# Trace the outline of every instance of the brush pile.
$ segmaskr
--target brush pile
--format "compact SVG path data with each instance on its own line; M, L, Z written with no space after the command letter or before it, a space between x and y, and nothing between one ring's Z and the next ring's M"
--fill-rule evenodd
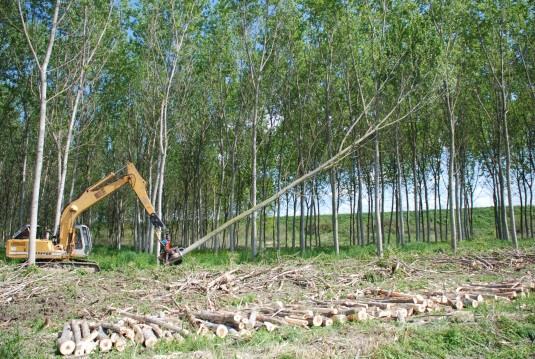
M284 326L307 328L326 326L354 321L363 321L371 319L388 319L405 322L408 317L435 311L450 312L468 307L474 308L487 300L499 300L508 301L527 294L535 289L535 282L507 281L496 283L478 283L465 285L452 292L426 292L419 294L414 294L376 288L361 290L341 298L330 300L311 299L295 303L277 303L248 305L234 310L205 310L193 311L188 308L154 316L144 316L122 311L116 312L122 317L114 323L104 322L96 323L83 320L73 320L65 324L58 340L58 350L63 355L89 355L98 347L101 353L108 352L114 348L118 351L123 351L130 342L151 348L160 340L181 340L192 333L186 326L192 329L196 335L214 335L221 338L229 336L235 338L250 336L254 331L262 329L270 332Z

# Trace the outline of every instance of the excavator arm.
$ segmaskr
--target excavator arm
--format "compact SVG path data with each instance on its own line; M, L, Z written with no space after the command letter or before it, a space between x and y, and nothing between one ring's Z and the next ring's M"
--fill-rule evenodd
M88 209L129 183L148 214L151 222L157 229L156 233L159 239L164 224L157 215L146 191L146 183L135 167L132 163L127 163L126 167L125 174L120 176L112 172L95 184L85 190L81 196L66 206L63 211L60 220L60 226L58 240L58 244L70 255L73 253L76 241L76 235L75 226L77 218Z

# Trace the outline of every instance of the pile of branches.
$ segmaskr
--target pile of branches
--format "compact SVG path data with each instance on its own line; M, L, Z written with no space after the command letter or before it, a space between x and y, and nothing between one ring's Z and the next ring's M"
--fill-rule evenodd
M52 270L47 272L40 272L28 271L23 265L12 271L12 266L7 266L0 270L0 305L6 305L46 293L50 288L51 278L54 278L54 285L59 285L58 281L66 282L72 279L73 275L69 273L62 274L62 276L57 276L57 271Z
M508 251L503 251L495 252L484 255L479 255L475 254L471 255L467 255L460 257L449 257L441 259L435 259L434 262L445 264L457 263L465 267L476 270L480 269L489 270L493 270L505 268L513 268L518 270L527 266L535 264L535 253L525 253L507 250Z
M477 283L465 285L450 292L430 292L415 294L377 288L366 289L350 294L343 298L328 300L311 299L295 303L277 303L248 305L243 308L231 310L205 310L193 311L188 308L169 312L158 317L138 315L123 311L118 312L122 318L112 324L107 322L95 323L74 320L66 324L59 336L58 343L59 352L64 355L87 355L98 347L102 353L114 348L121 352L129 342L151 348L160 340L181 340L193 332L197 335L214 335L221 338L227 337L240 338L252 335L255 331L263 329L269 332L285 326L308 328L327 326L354 321L363 321L371 319L389 319L404 322L411 316L428 312L461 310L465 307L475 307L487 300L504 300L508 301L527 294L535 289L535 281L530 281L507 281L496 283Z

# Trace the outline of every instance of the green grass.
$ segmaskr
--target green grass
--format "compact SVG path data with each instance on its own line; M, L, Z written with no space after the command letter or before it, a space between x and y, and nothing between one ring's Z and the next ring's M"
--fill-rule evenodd
M92 252L89 257L89 259L98 262L102 270L110 270L134 268L137 269L149 268L155 266L156 261L155 256L150 254L136 251L130 247L122 247L120 250L106 246L99 245L94 247Z
M441 321L427 325L419 326L407 326L399 331L399 340L377 350L374 356L378 358L445 358L449 357L470 358L527 358L535 355L535 295L517 300L511 303L494 303L482 306L474 310L476 317L476 321L472 323L453 323Z

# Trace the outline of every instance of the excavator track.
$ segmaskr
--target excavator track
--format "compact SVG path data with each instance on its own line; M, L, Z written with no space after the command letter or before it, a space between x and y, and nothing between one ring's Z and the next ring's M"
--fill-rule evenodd
M54 268L58 268L73 269L78 268L91 269L95 272L99 272L100 270L98 263L92 261L80 260L67 260L63 261L45 260L38 260L35 264L41 267Z

